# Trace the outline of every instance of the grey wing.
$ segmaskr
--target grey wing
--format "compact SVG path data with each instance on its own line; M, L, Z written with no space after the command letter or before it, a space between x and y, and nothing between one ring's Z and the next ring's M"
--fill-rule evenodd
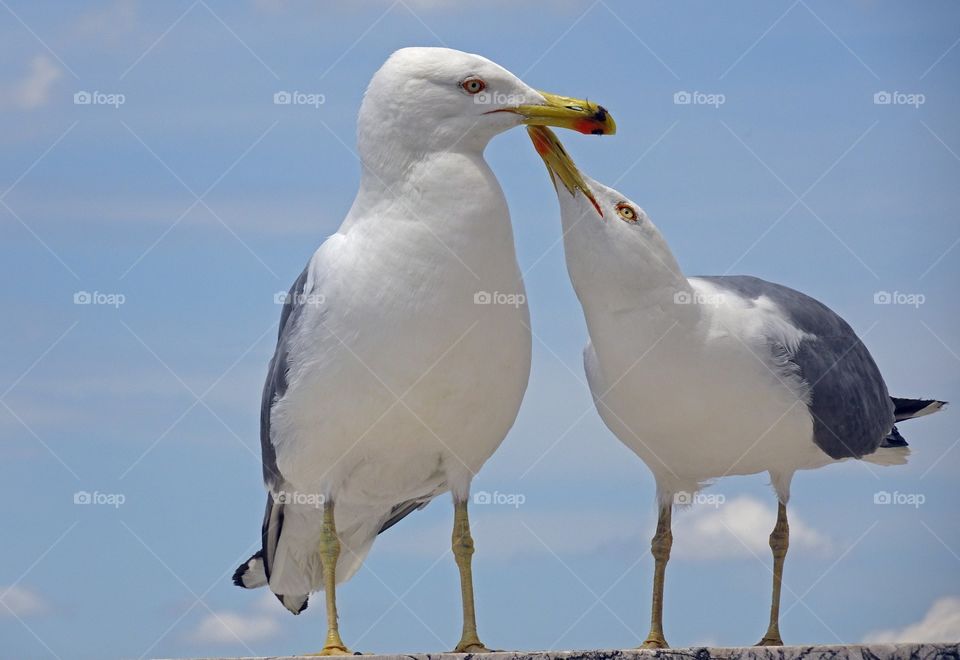
M262 395L260 433L263 477L268 489L265 512L261 529L261 549L237 569L233 577L235 585L247 588L256 588L269 582L284 525L284 503L273 498L273 491L282 486L283 478L277 466L276 451L271 439L270 419L273 405L287 390L287 380L290 337L300 318L304 301L304 294L309 265L294 282L284 303L280 318L277 345L269 365ZM298 614L306 608L308 598L306 594L276 594L277 598L294 614Z
M290 337L299 320L305 298L304 294L309 265L292 285L281 312L276 350L270 362L262 395L260 432L263 476L265 484L272 489L282 482L283 478L277 466L275 447L271 438L270 422L272 406L285 394L288 384L287 380ZM272 557L272 550L277 546L282 525L282 505L273 501L272 497L268 494L267 510L263 522L263 549L268 575ZM426 496L395 505L379 531L384 531L415 511L425 507L443 488Z
M768 298L789 317L790 323L807 335L790 355L790 359L811 389L810 412L813 420L814 440L818 447L834 459L857 458L873 453L890 433L894 423L894 407L883 378L870 353L851 327L838 315L817 300L787 287L749 276L708 276L699 278L748 299Z
M432 499L424 500L412 500L394 506L391 510L387 520L383 523L378 531L378 534L383 533L409 515L416 511L425 507Z
M436 497L447 490L447 485L445 481L439 484L430 492L422 496L399 503L393 506L388 516L379 529L378 534L382 533L393 526L412 513L425 507Z
M284 303L280 318L277 344L274 355L269 364L261 402L260 433L263 475L265 484L272 489L283 480L276 463L276 451L271 439L270 428L271 410L275 402L285 394L287 387L289 344L292 331L296 326L303 308L303 295L308 273L309 265L294 282Z

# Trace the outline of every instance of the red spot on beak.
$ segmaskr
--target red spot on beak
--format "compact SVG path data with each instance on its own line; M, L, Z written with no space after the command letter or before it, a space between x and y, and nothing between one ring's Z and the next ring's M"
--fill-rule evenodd
M585 118L576 120L573 124L573 129L583 134L594 134L598 129L602 132L604 124L592 119Z

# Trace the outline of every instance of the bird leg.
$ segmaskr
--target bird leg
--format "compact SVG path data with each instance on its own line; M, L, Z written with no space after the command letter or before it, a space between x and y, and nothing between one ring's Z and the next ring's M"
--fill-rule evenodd
M652 649L669 648L663 634L662 621L665 568L669 558L673 540L671 526L672 503L665 506L660 505L656 532L651 542L651 550L655 563L650 632L640 648Z
M774 562L773 567L773 578L772 599L768 631L756 646L782 646L783 642L779 630L779 615L783 566L789 543L789 527L787 517L786 504L779 502L777 521L769 538L769 542L773 555Z
M340 638L338 626L338 618L336 602L336 569L340 551L340 544L336 532L334 513L334 505L332 501L326 500L324 504L320 544L327 615L327 626L328 630L325 645L319 655L353 655Z
M463 615L463 625L461 638L454 651L458 653L489 652L477 635L471 562L474 551L474 544L471 535L466 501L460 501L454 498L454 520L452 536L452 549L460 574Z

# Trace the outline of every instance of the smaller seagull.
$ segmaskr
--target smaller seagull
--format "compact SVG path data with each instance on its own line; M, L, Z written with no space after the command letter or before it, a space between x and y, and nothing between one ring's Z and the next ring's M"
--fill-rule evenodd
M609 429L645 462L655 476L660 516L651 547L655 562L651 627L643 648L668 648L662 629L663 582L672 543L671 518L673 503L682 504L712 480L729 475L768 472L779 501L777 521L769 539L774 561L770 625L758 646L782 646L779 628L780 589L789 536L786 507L793 473L852 458L882 465L903 464L910 449L894 424L941 410L943 400L893 398L867 348L844 320L817 300L784 286L748 276L685 277L660 233L640 207L618 192L581 174L551 130L543 127L527 127L534 146L546 164L559 196L567 269L584 312L590 339L584 351L585 372L598 412Z

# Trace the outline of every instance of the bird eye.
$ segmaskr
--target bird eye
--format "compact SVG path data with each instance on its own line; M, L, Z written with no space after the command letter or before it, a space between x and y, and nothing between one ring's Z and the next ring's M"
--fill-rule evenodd
M620 202L616 207L616 210L619 216L628 223L638 223L639 215L635 209L630 205L624 202Z
M464 80L460 83L460 87L469 94L473 95L482 92L486 87L486 83L481 79L476 77L472 77Z

